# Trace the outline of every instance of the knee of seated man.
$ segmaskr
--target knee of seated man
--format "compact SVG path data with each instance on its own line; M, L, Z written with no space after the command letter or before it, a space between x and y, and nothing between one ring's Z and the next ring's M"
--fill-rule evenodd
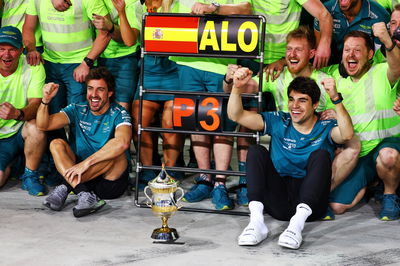
M51 141L49 147L51 152L53 152L59 149L65 145L65 141L63 139L57 138L59 139L55 139Z
M398 151L392 148L385 147L380 150L379 153L377 161L377 166L379 167L390 168L394 166L399 159L399 155L400 156Z
M346 147L345 150L347 154L349 160L352 160L357 159L361 150L361 146L349 146L351 147Z
M27 136L28 137L34 137L35 139L42 138L45 136L45 132L38 129L36 125L36 120L34 119L27 121L24 124L23 135Z
M347 160L352 160L357 159L361 150L361 144L358 138L359 137L354 137L349 141L345 142L341 147L336 149L335 152L335 156L339 154L344 154L341 156L345 156Z

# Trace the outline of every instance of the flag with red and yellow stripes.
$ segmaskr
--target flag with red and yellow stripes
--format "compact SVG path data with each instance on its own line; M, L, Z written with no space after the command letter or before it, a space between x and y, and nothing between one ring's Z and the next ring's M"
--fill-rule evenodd
M147 16L145 23L144 43L145 51L148 52L181 53L198 53L198 35L199 17L179 17Z

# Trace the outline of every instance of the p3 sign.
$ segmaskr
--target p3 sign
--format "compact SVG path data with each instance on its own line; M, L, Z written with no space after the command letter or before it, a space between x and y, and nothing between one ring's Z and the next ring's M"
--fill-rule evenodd
M145 17L144 38L144 48L145 52L180 54L215 55L223 55L235 57L241 56L252 57L256 58L259 52L260 27L261 21L259 17L255 16L238 17L216 16L181 16L170 14L150 14Z
M217 132L222 131L222 107L223 99L222 97L204 96L190 96L182 95L174 98L173 111L173 121L174 129L196 131L210 131Z

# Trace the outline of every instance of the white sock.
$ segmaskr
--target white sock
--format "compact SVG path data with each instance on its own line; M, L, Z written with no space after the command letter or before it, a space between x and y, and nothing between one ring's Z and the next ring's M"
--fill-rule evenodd
M250 223L258 223L256 224L264 223L264 219L263 208L264 208L263 203L262 203L258 201L250 201L248 206L250 213Z
M279 245L287 248L294 249L298 249L302 242L302 237L301 233L304 227L305 222L312 213L311 208L306 204L302 203L297 206L295 215L291 219L288 227L280 236L278 242Z
M248 227L251 226L253 227L263 235L267 235L268 234L268 230L267 226L264 222L264 217L263 210L264 206L262 202L256 201L250 201L248 206L250 211L250 221Z
M267 237L268 233L268 228L264 222L263 207L264 207L262 203L257 201L252 201L249 203L250 217L250 221L243 231L239 237L238 241L239 245L255 245L259 243Z
M299 203L296 208L296 212L294 216L290 219L290 222L288 228L290 230L292 230L296 232L301 233L304 227L305 223L305 222L310 215L312 214L312 210L311 209L308 205L304 203Z

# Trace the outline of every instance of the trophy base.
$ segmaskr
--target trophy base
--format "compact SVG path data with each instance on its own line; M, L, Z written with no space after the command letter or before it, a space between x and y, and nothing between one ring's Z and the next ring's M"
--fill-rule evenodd
M151 238L155 239L159 241L171 242L174 241L179 238L179 236L175 228L163 227L155 229L154 228L153 234L152 232Z

